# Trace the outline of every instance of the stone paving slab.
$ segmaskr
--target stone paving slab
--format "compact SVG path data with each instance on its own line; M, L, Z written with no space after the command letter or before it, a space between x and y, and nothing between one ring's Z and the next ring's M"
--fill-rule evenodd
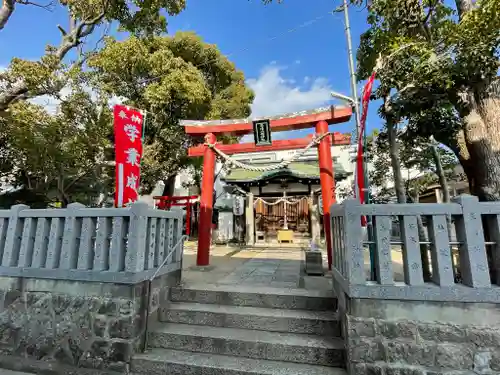
M322 250L323 265L325 272L325 276L307 276L303 270L303 260L305 259L304 248L296 247L276 247L270 246L264 247L212 246L210 254L210 267L201 269L196 266L196 244L192 244L185 249L183 268L183 284L207 284L244 286L246 285L265 286L279 288L301 288L315 290L332 290L331 272L327 271L327 256L326 251ZM402 258L401 250L395 249L392 253L393 265L395 273L395 281L403 281ZM365 270L368 278L370 270L369 263L369 251L365 250Z

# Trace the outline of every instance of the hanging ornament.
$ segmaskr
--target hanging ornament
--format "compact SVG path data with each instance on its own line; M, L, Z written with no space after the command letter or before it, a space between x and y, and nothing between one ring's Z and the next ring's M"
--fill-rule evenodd
M243 215L244 211L244 198L240 196L234 196L233 201L233 213L235 216L239 216Z

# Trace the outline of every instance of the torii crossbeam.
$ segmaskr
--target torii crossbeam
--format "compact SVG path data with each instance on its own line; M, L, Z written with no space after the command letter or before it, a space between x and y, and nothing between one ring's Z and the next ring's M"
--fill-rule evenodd
M273 132L305 129L315 127L316 135L320 136L329 132L328 125L348 122L352 114L352 108L344 106L331 106L266 118L255 118L220 120L182 120L180 123L185 129L187 135L204 137L206 144L192 147L188 150L189 157L204 156L200 204L200 211L197 262L198 266L209 266L209 253L211 241L211 224L213 208L214 178L216 155L215 151L206 145L207 144L216 144L216 134L235 135L239 136L253 133L253 121L264 120L270 120L270 126ZM337 132L332 136L323 137L318 145L321 189L323 198L324 225L327 247L329 268L332 262L331 243L330 218L329 212L331 204L335 203L333 165L331 151L332 140L336 144L349 144L349 140ZM245 143L216 146L222 151L227 154L298 149L304 148L311 140L311 137L299 139L273 141L271 146L257 146L252 143Z

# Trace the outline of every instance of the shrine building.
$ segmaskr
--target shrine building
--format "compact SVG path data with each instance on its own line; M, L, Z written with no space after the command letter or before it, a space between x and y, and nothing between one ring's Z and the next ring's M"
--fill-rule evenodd
M221 177L221 181L226 185L225 189L228 193L223 200L215 203L215 208L221 207L228 213L220 215L217 238L228 241L239 236L242 227L246 244L271 243L281 241L278 233L284 229L293 232L293 237L285 240L295 242L323 238L322 215L319 202L321 197L320 173L317 148L311 148L293 162L284 168L262 172L236 168ZM353 180L352 159L349 145L350 141L349 137L336 133L331 148L337 201L342 200L341 190L350 188ZM292 157L297 151L276 151L234 154L232 158L248 165L265 167L277 164ZM245 210L243 218L229 217L234 195L245 196ZM233 230L226 227L233 225Z

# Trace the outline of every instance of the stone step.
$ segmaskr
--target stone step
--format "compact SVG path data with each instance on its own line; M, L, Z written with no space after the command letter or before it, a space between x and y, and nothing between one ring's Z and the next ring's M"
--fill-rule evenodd
M321 336L289 333L282 333L252 330L169 323L158 323L149 334L149 347L170 349L244 357L328 366L342 366L344 362L344 346L341 339Z
M170 297L173 302L193 302L207 304L212 304L257 307L307 310L326 311L335 311L337 306L337 300L333 292L317 291L313 290L259 287L220 285L191 285L172 288Z
M138 354L133 357L131 369L134 374L161 375L167 374L172 375L347 375L346 371L340 368L328 367L258 359L253 359L201 353L197 353L165 349L153 349L144 354Z
M336 312L322 311L275 309L255 307L205 304L186 302L171 303L168 307L160 309L159 320L164 322L234 328L252 329L275 332L313 334L334 337L340 337L340 325Z

